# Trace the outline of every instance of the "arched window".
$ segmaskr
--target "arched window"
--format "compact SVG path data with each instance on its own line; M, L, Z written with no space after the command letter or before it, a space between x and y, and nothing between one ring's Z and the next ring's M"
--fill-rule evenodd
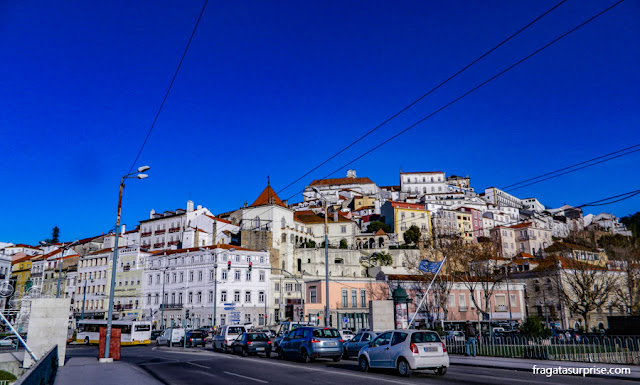
M291 234L290 237L290 242L292 245L295 241L295 238L293 234Z
M427 192L427 191L426 187L423 187L423 193L426 194Z
M285 233L283 233L281 237L281 241L282 243L286 243L287 237Z
M256 216L256 218L254 220L255 228L260 228L260 218Z
M282 217L281 222L281 228L284 228L282 229L286 228L286 222L284 217Z

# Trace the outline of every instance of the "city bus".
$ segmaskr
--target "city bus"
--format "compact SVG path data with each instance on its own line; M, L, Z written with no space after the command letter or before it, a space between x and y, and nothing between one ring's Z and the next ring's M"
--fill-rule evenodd
M121 345L133 345L150 344L151 332L151 321L118 320L112 321L112 328L117 328L121 330ZM80 320L78 323L78 329L76 338L76 342L88 344L99 344L100 328L107 327L107 320Z

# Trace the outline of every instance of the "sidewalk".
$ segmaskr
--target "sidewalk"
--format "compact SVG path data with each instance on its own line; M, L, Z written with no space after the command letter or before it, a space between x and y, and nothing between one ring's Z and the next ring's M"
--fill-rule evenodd
M133 365L120 361L114 361L113 363L103 364L99 363L97 358L89 357L71 357L63 367L59 367L54 385L90 384L95 385L110 385L114 384L123 385L162 385L162 383L143 370Z
M640 366L580 362L560 361L508 358L483 356L471 357L452 354L449 357L451 365L483 367L488 368L496 368L512 370L524 371L532 373L534 365L538 368L556 368L560 367L565 368L628 368L632 371L629 375L621 374L605 374L591 375L594 377L640 381Z

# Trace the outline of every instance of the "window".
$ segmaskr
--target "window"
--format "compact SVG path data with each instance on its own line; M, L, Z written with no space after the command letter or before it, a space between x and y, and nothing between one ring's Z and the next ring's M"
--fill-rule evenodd
M148 278L148 284L151 285L152 283L153 278L152 275L149 275ZM85 278L86 280L86 275Z
M156 277L156 284L160 284L160 274L157 274Z
M245 302L247 303L251 303L251 293L250 291L246 291L245 294Z
M182 271L180 274L180 282L183 282L184 280L184 274Z
M211 303L213 302L213 291L209 291L208 294L208 302Z
M310 303L317 303L317 290L315 286L312 287L311 286L309 291L310 295L310 300L309 298Z
M265 293L264 291L260 291L259 294L259 301L260 303L264 303L265 301Z
M227 272L228 271L224 270L222 272L222 280L227 280Z
M234 302L236 303L240 302L240 291L234 291Z
M264 282L265 280L265 272L261 270L259 273L259 280L260 282Z
M302 287L300 283L296 283L295 286L295 291L300 292L302 289Z
M251 272L247 271L246 274L246 281L251 281Z
M288 292L292 291L292 287L293 287L291 283L286 283L285 286L285 291L289 291Z
M357 290L353 289L351 291L351 301L352 307L357 307L357 302L358 304L357 297Z
M391 338L392 332L387 332L378 336L373 342L373 347L377 347L384 346L389 344Z
M241 259L240 255L236 255L235 257L235 261L238 262L240 262L240 257Z
M258 325L260 326L264 325L265 319L265 315L263 314L258 314Z
M466 303L466 298L465 294L459 294L459 306L460 310L465 309L467 308Z
M222 290L224 291L221 291L220 299L223 303L227 301L227 294L226 290Z
M201 303L202 301L202 292L198 292L197 295L197 303Z
M203 273L200 269L200 271L198 271L198 281L202 281L203 277Z
M193 294L194 293L190 292L188 294L188 303L192 303L193 301Z
M342 292L342 307L346 308L347 306L348 308L348 293L347 289L343 289Z
M147 297L147 305L150 305L151 303L151 294L148 294Z
M194 273L195 272L191 271L189 273L189 282L193 282L194 280Z
M172 276L173 279L172 280L173 283L176 283L177 279L177 273L173 273Z
M346 225L342 225L341 228L341 233L346 233L347 227Z
M277 281L274 286L274 291L278 292L279 290L280 292L280 285Z
M241 275L240 270L235 270L235 279L236 281L240 281L241 279Z
M366 294L366 290L360 290L361 303L361 307L367 307Z
M159 304L159 294L157 293L156 292L154 300L154 304Z
M393 346L401 343L405 341L408 335L408 333L400 332L394 332L393 337L391 342L391 346Z
M516 295L514 294L510 294L510 305L512 308L517 307Z
M214 279L214 272L215 271L211 270L209 272L209 281L213 281Z

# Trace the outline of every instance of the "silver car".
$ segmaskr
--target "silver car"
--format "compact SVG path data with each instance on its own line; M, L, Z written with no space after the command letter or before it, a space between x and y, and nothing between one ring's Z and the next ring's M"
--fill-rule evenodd
M303 362L309 362L319 358L331 358L336 362L341 360L343 349L343 341L337 329L333 328L311 327L301 327L289 332L286 336L280 343L277 349L278 354L281 359L288 358L292 358L299 359Z
M368 345L378 334L374 332L368 331L366 332L361 332L355 335L352 339L348 341L343 344L343 358L348 359L352 357L357 357L359 352L363 346Z
M429 369L440 375L444 375L449 367L449 358L445 345L436 332L411 329L403 329L384 332L376 337L373 341L361 349L358 356L359 368L365 372L372 368L395 368L401 376L410 376L413 370Z

